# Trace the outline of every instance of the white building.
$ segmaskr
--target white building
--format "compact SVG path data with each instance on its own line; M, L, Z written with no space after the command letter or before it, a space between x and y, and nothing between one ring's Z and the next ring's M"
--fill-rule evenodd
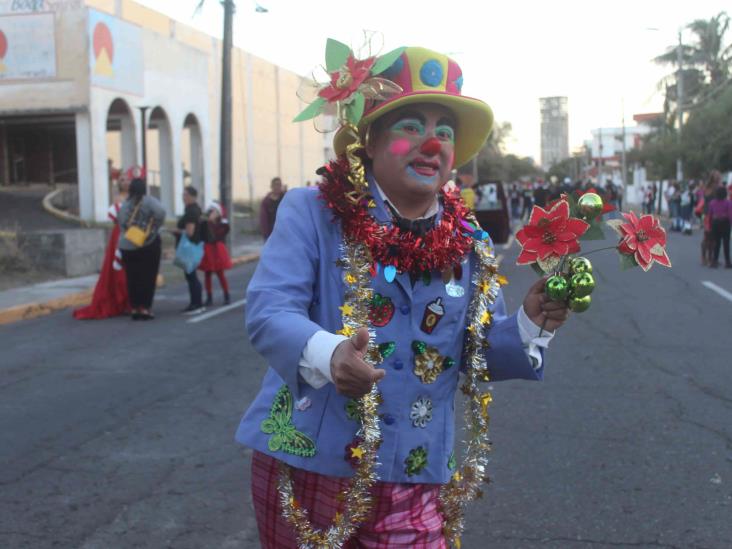
M609 179L616 185L623 186L622 167L623 146L624 144L626 153L633 149L642 147L642 138L652 131L652 122L662 115L654 113L634 115L635 126L598 128L591 131L592 139L586 143L591 152L592 169L590 174L596 178L600 185ZM642 198L642 189L646 185L645 168L638 166L627 165L633 177L628 180L628 187L626 191L626 200L632 203L639 203Z
M182 213L182 188L189 184L198 188L204 201L218 196L221 41L129 0L0 0L0 185L39 183L78 185L80 217L89 221L104 221L113 193L113 173L142 163L142 126L145 131L149 183L171 215ZM266 194L271 177L279 176L291 187L315 179L314 170L324 162L329 151L327 141L309 125L291 123L304 106L295 94L303 78L236 48L232 53L233 199L254 200ZM140 107L147 107L146 120L142 121Z

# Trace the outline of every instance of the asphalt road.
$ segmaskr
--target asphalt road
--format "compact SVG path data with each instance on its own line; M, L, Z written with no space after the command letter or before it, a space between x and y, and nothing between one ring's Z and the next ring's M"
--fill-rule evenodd
M703 269L698 263L698 238L673 234L668 245L675 268L620 272L613 251L592 256L599 285L590 311L574 316L551 345L545 382L504 382L494 386L492 482L483 499L470 507L463 548L615 548L619 547L732 548L732 303L701 283L706 280L732 293L732 271ZM164 289L156 306L157 321L137 324L123 318L92 322L75 322L68 312L0 328L0 548L246 548L258 546L248 488L249 452L232 441L241 414L257 390L265 365L249 345L243 326L243 304L193 323L176 312L187 304L183 286ZM516 307L535 276L530 269L515 267L516 245L505 251L504 271L511 281L505 292L510 309ZM254 264L232 272L233 300L241 300Z

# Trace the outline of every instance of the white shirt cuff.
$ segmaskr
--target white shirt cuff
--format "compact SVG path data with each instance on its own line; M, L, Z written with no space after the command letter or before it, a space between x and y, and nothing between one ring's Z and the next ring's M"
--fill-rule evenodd
M319 330L309 339L304 349L298 364L299 368L298 371L303 380L317 390L332 381L330 366L332 356L337 346L343 341L349 339L344 336L330 333L324 330Z
M554 332L544 330L540 338L541 327L536 325L525 313L523 306L518 309L517 317L517 321L520 337L524 346L525 351L535 370L538 370L542 364L542 357L540 348L547 348L551 340L554 336Z

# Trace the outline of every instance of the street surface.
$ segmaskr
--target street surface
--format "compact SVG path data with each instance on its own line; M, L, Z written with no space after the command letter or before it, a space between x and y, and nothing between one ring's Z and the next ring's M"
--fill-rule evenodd
M732 548L732 294L726 299L712 288L732 292L732 271L704 269L699 264L699 233L689 237L671 233L668 251L675 268L620 272L614 251L591 255L598 283L590 311L572 318L553 342L547 356L546 381L495 383L492 416L493 457L484 498L470 507L463 548ZM188 303L183 285L160 290L155 322L133 322L125 318L86 322L73 321L69 311L0 328L0 548L167 548L226 549L259 547L248 488L250 452L232 441L240 416L257 391L266 366L249 344L243 325L245 287L255 263L231 272L233 308L192 320L176 313ZM505 290L510 310L515 310L535 275L531 269L515 267L516 244L502 252L504 271L511 283ZM587 251L611 243L583 243Z

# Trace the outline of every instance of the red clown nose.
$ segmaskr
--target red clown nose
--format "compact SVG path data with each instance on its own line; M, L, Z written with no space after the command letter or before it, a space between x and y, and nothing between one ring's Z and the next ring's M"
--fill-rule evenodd
M441 152L441 144L439 140L435 137L431 137L420 146L420 152L428 156L435 156Z

